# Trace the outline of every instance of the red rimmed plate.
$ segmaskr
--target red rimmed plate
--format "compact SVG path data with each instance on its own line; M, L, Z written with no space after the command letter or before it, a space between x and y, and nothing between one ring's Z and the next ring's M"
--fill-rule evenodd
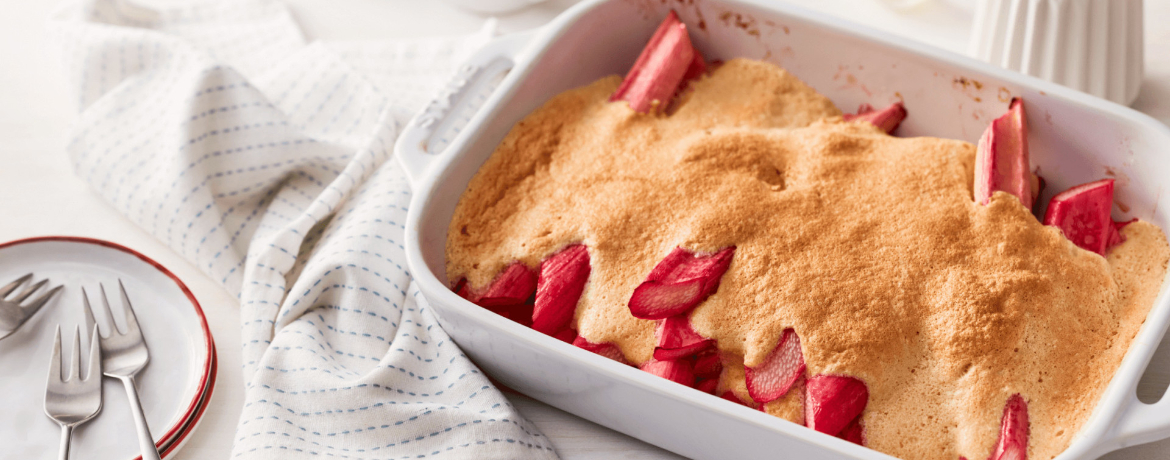
M85 322L80 290L83 286L96 302L99 283L106 285L116 317L121 310L116 285L120 278L125 285L150 351L151 362L138 376L139 395L158 446L178 446L202 414L204 398L209 397L214 380L215 347L201 307L186 286L166 268L138 252L115 243L80 237L39 237L0 244L0 284L32 271L38 279L46 278L66 288L12 336L0 341L0 407L6 408L0 420L0 445L11 458L39 458L58 449L60 432L56 424L43 414L44 389L55 327L58 323L71 342L75 326ZM72 451L75 456L99 459L132 459L140 456L126 397L120 383L108 378L103 384L104 407L99 416L75 430ZM83 346L88 346L88 339L83 338Z
M198 403L197 407L192 414L187 423L180 431L177 435L171 438L168 445L164 446L160 445L159 450L165 460L174 457L190 438L190 435L195 431L202 420L202 416L207 408L212 396L215 385L215 379L217 375L218 361L213 348L210 379L205 392ZM137 460L141 460L140 456Z

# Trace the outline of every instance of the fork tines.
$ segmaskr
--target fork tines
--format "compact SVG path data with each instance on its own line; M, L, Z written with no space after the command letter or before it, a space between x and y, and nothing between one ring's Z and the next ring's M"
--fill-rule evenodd
M119 329L115 321L103 286L101 286L102 305L106 316L106 324L101 327L106 333L98 339L102 352L102 368L105 375L120 380L126 390L139 441L143 460L157 460L161 459L142 409L134 377L149 363L149 352L125 288L119 279L119 284L125 318L124 331ZM91 325L96 323L87 294L83 294L87 324Z
M117 324L109 303L108 298L103 285L99 284L99 288L101 293L101 299L102 309L108 322L99 326L99 330L105 330L101 334L102 339L115 335L136 334L140 334L137 320L130 301L120 279L119 284L124 314L124 332ZM87 292L82 288L84 306L85 306L86 323L87 327L93 327L96 323L93 313L93 309L89 301Z
M12 334L41 309L63 286L58 286L49 290L34 300L27 300L50 281L45 279L26 287L17 294L13 295L21 286L32 280L33 274L29 273L0 288L0 340Z
M61 358L62 342L60 324L56 331L55 343L52 354L49 372L50 384L55 381L66 382L78 380L87 381L94 376L96 370L100 375L100 349L95 330L91 340L89 355L85 377L81 378L81 349L80 325L76 327L70 366L68 372L63 372L63 363Z
M33 274L29 273L0 288L0 300L5 300L19 304L23 303L27 299L42 287L48 283L48 279L44 279L29 286L19 293L11 298L7 298L22 285L33 279ZM52 296L62 288L62 286L56 286L39 297L30 303L21 306L26 309L31 309L35 311L45 304Z
M58 324L48 375L44 408L46 415L64 427L70 427L88 420L95 416L101 408L102 357L96 329L92 330L86 370L83 378L81 368L82 360L80 326L77 326L68 365L62 360L61 328Z

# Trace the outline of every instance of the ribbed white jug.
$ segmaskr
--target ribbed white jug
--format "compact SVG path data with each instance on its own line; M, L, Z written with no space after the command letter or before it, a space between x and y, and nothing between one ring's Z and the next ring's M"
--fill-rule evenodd
M1097 96L1128 105L1136 98L1143 76L1143 43L1142 0L978 0L969 51L972 56L990 63L1055 82Z

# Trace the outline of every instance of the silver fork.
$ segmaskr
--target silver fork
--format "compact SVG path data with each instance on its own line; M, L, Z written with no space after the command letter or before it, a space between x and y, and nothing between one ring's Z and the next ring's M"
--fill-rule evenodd
M119 379L125 388L129 400L137 431L143 460L161 460L154 440L149 430L136 388L135 376L149 363L149 354L130 301L121 280L118 281L125 313L125 323L126 331L120 331L116 324L108 302L104 287L100 284L102 304L108 323L102 326L107 333L100 337L100 347L103 355L102 364L103 372L107 376ZM82 289L84 302L86 309L86 324L91 326L96 324L87 293Z
M0 288L0 340L12 334L41 308L45 305L52 296L62 288L62 286L55 287L34 300L23 305L21 304L43 286L49 282L47 278L28 287L10 299L5 299L22 285L33 278L33 274L29 273L14 281Z
M92 330L86 376L81 378L80 326L76 328L70 367L64 379L62 377L61 340L61 328L58 324L49 372L44 407L45 414L61 426L62 430L59 459L65 460L69 459L70 441L74 427L93 418L102 409L101 379L101 354L96 326Z

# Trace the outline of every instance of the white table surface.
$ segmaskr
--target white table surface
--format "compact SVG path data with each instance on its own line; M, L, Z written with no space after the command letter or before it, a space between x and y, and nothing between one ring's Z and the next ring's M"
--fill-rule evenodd
M136 249L164 264L186 282L205 309L219 352L219 370L215 393L201 425L175 459L228 459L243 395L241 374L238 306L235 299L209 278L112 209L72 173L63 147L75 109L64 93L65 84L54 56L44 45L44 21L56 3L48 0L0 0L0 127L0 241L43 235L78 235L110 240ZM294 13L309 38L368 39L464 34L478 30L485 18L436 1L396 0L290 0ZM805 0L805 6L959 52L965 51L970 22L965 13L937 0L910 11L896 12L876 0ZM554 442L564 459L667 459L680 457L519 395L509 394L511 401ZM1134 107L1170 124L1170 0L1146 0L1146 80ZM553 1L500 17L500 31L509 32L540 26L574 2L567 0ZM1164 342L1138 390L1144 400L1156 399L1170 381L1170 341ZM1113 452L1106 459L1170 460L1170 440Z

